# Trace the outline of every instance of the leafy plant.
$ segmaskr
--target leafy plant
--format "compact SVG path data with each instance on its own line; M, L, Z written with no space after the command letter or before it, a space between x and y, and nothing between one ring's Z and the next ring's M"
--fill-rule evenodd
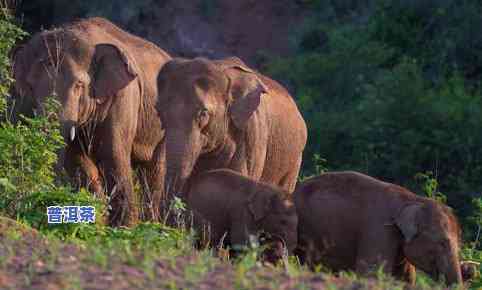
M454 10L455 1L417 1L380 0L364 22L336 18L328 24L325 17L309 18L293 39L297 39L297 55L283 58L271 57L265 71L286 84L291 88L308 127L309 142L304 152L303 177L319 173L314 156L330 158L330 170L355 170L405 186L414 191L423 186L424 194L444 201L455 209L464 227L467 239L473 239L474 223L468 220L479 212L471 201L471 192L480 192L480 177L482 173L482 94L479 83L473 76L481 73L478 49L479 37L475 35L478 26L469 26L481 22L481 4L475 1L466 1ZM417 172L437 172L436 187L430 178L421 176L413 177ZM471 55L472 65L465 61L466 55ZM325 1L305 1L321 3Z
M17 41L22 39L28 34L14 24L14 19L11 15L10 11L6 5L0 3L0 119L3 119L7 118L7 97L11 84L12 86L13 81L10 70L10 57L8 53L13 49Z
M415 175L415 179L420 185L424 194L428 197L443 203L446 203L447 199L447 197L442 193L438 191L438 182L436 178L434 177L432 172L427 172L425 173L418 173Z
M67 205L90 205L96 208L97 223L101 224L105 209L104 204L85 190L77 192L67 185L56 185L56 173L53 168L57 162L57 153L64 145L63 139L60 133L60 125L57 114L61 105L52 98L49 98L45 105L46 115L29 118L22 115L16 123L11 122L8 117L6 103L8 88L12 83L10 75L10 59L7 54L14 47L15 41L26 35L22 30L15 25L13 19L5 9L0 9L0 112L2 119L0 126L0 214L22 220L38 229L55 232L59 237L76 236L86 236L93 226L82 224L64 224L53 226L47 224L47 207L54 205L58 206Z

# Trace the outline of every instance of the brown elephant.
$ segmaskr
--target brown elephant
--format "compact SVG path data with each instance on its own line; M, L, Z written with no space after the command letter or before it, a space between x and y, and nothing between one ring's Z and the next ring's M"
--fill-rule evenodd
M415 270L411 264L437 279L444 279L449 284L462 282L459 259L460 228L456 218L448 207L434 200L418 196L402 187L381 181L360 173L347 171L328 173L309 179L296 187L294 197L299 219L298 229L299 241L299 252L302 260L311 265L321 263L336 271L345 270L352 270L362 273L368 272L380 266L384 266L384 271L400 279L405 279L414 284Z
M285 248L290 252L294 249L297 243L297 217L295 207L290 194L271 185L254 180L228 169L216 169L199 174L191 180L189 190L182 195L189 208L196 213L194 217L195 228L199 231L206 228L206 224L210 225L209 236L206 241L212 246L218 246L221 242L225 233L224 242L232 247L241 246L248 246L250 235L254 236L261 232L266 233L266 243L271 245L267 251L266 260L274 262L281 258Z
M159 73L158 84L162 122L166 129L166 173L165 188L168 196L181 191L191 175L216 168L229 168L252 178L278 186L290 192L294 190L302 159L302 153L306 144L307 136L306 125L292 97L280 84L250 69L239 59L234 57L215 61L202 58L191 59L175 59L167 63Z
M135 223L138 217L137 208L134 204L132 177L132 166L138 164L146 173L147 183L151 192L156 193L150 198L161 200L158 196L163 191L163 132L156 105L158 96L157 87L157 76L162 65L171 59L168 54L153 44L124 31L105 19L99 18L90 18L64 25L59 28L37 33L24 45L14 52L14 73L17 93L25 98L31 98L39 111L44 111L45 97L55 95L61 104L60 118L63 129L62 133L67 144L65 150L65 168L71 176L75 175L75 169L80 168L83 174L87 175L88 182L95 191L103 191L104 184L101 179L105 179L105 191L110 194L110 204L112 208L109 219L111 225L129 225Z

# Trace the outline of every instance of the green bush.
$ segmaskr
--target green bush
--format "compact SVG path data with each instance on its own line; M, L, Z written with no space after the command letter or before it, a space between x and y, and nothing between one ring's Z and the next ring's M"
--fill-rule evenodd
M473 85L479 86L482 69L482 54L480 49L482 45L482 4L475 0L458 1L452 0L421 0L417 1L395 0L379 0L373 15L370 19L369 32L372 38L385 43L396 50L399 57L406 56L417 59L421 64L428 78L433 81L440 82L455 70L463 73L464 77L471 81Z
M10 58L8 53L13 49L17 41L23 38L27 34L13 23L14 19L10 14L9 10L0 5L0 120L7 118L7 106L6 97L13 82L10 71Z
M481 13L482 5L475 1L463 1L458 9L453 9L454 1L419 1L381 0L367 21L361 23L340 19L333 21L337 25L328 25L325 18L310 18L294 38L298 41L298 55L287 58L273 58L267 66L266 72L292 87L308 127L308 144L304 155L303 175L308 176L318 171L312 156L320 156L327 160L329 170L358 170L373 176L409 187L416 192L424 193L424 188L420 186L420 172L434 172L432 177L437 183L437 190L445 194L449 205L455 208L463 224L467 240L473 239L478 226L472 218L481 212L475 205L473 192L481 192L480 179L482 171L482 96L476 77L478 72L480 51L478 43L481 33L474 35L480 28Z
M22 116L16 123L10 121L7 106L7 94L12 83L10 72L10 61L8 53L13 47L16 41L26 35L22 30L15 25L8 11L0 9L0 110L1 114L0 133L0 215L4 215L22 220L39 229L46 230L51 230L63 236L75 234L81 229L90 226L78 224L47 225L47 207L55 205L88 205L95 206L97 222L100 222L105 210L104 205L85 190L78 192L74 191L67 185L59 185L55 183L55 177L54 167L57 161L57 152L64 145L57 116L59 105L52 100L47 105L48 115L30 118Z

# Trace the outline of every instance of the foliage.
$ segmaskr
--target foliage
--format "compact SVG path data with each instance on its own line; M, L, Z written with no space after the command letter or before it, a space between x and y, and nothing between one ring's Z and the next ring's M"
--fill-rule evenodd
M480 32L482 21L481 12L481 2L472 0L465 1L445 0L441 1L431 0L412 1L394 0L383 0L379 2L373 16L370 21L370 33L373 38L380 40L394 48L399 56L405 55L419 60L428 78L435 81L443 81L445 76L455 70L461 71L467 79L479 82L475 79L480 77L482 61L480 50L482 39Z
M15 124L8 122L3 122L0 126L0 146L2 153L0 156L0 176L8 179L11 183L16 185L16 192L35 191L52 184L54 180L54 173L52 169L57 160L56 152L63 144L62 138L56 125L54 125L46 118L28 118L24 117L22 121Z
M10 75L10 59L8 53L14 48L16 41L21 39L27 35L23 31L13 23L13 18L7 8L0 4L0 53L0 77L0 119L7 117L7 106L6 97L13 80Z
M372 1L338 1L304 0L298 2L315 12L292 38L296 41L297 55L287 58L273 58L266 71L293 89L309 130L309 143L305 151L303 176L317 175L328 170L346 169L358 170L377 177L405 185L427 196L447 203L455 208L464 226L466 244L462 252L463 258L481 262L480 229L482 225L482 199L479 194L467 194L482 191L479 182L482 171L482 93L479 81L482 70L481 46L482 6L478 1L432 0L407 1L397 0L379 1L367 20L356 20L356 12L364 10ZM63 145L56 114L56 104L48 108L49 116L22 117L18 123L9 122L5 100L11 84L8 52L25 33L16 26L6 11L0 10L0 156L0 214L22 220L49 235L51 244L58 238L79 244L91 254L84 256L105 269L118 259L131 265L141 265L149 277L155 277L154 262L159 256L175 262L172 257L193 254L193 232L168 228L160 224L148 223L129 229L111 229L100 222L94 225L47 225L45 212L48 205L95 205L97 217L105 214L105 205L83 189L77 191L65 184L57 184L55 173L56 153ZM44 19L52 11L61 11L64 18L54 19L58 23L74 17L93 14L121 18L123 23L139 18L153 0L102 3L98 1L48 1L22 1L23 8L38 12ZM259 248L255 247L234 262L235 285L240 288L248 288L253 284L248 275L258 269ZM210 253L202 252L198 261L184 271L185 278L197 282L216 262ZM203 0L198 8L208 17L216 16L216 1ZM294 263L285 264L281 272L302 276L306 269ZM393 287L390 280L378 273L378 280L388 288ZM367 281L353 275L340 274L345 277L368 286ZM185 210L184 205L175 200L174 209L178 216ZM418 280L428 288L436 288L435 284L422 277ZM473 287L480 286L481 280L474 282ZM177 287L174 280L169 287Z
M477 227L470 219L479 213L471 199L479 197L472 192L481 192L480 178L482 170L482 93L478 83L480 49L478 44L481 33L477 32L480 26L482 4L476 1L464 1L454 9L455 1L448 0L440 1L424 0L418 1L386 0L377 2L371 14L362 22L355 19L332 16L329 21L319 12L317 18L309 18L293 38L297 40L297 55L286 58L272 58L265 72L287 84L293 91L307 124L309 139L304 158L303 175L317 174L316 163L310 158L316 154L329 160L331 170L357 170L382 179L403 185L417 192L422 180L424 194L438 198L443 197L436 192L443 192L449 205L455 208L463 224L467 240L472 239ZM419 172L436 172L436 188L431 177L418 175L418 179L412 178ZM326 1L309 1L313 10L319 11L320 5L328 5Z
M482 251L478 251L476 250L472 247L470 248L468 247L464 249L463 248L462 255L463 260L466 260L475 262L480 263L480 266L478 270L478 276L475 281L471 281L470 288L471 289L480 289L482 286L482 277L480 276L482 273Z
M302 182L307 179L312 177L317 176L328 171L327 160L323 158L318 154L314 154L313 156L312 163L313 161L314 170L313 174L305 175L300 175L298 179L299 182Z
M54 168L57 162L57 153L64 146L57 115L59 104L51 98L47 103L46 107L47 115L30 118L21 115L17 123L11 122L7 113L6 101L9 88L13 81L10 76L10 61L8 53L13 47L16 40L26 35L23 31L14 24L13 20L6 11L0 10L0 69L0 100L2 120L0 124L0 214L23 220L27 223L39 229L51 230L60 236L75 235L82 229L89 226L78 224L48 226L46 211L47 206L56 205L91 205L96 207L96 216L102 216L105 210L104 205L85 190L78 192L73 191L70 186L56 184L56 174Z
M442 203L446 203L446 196L442 193L438 191L438 182L436 178L435 179L432 172L427 172L425 173L417 173L415 176L415 180L420 183L421 189L422 187L422 192L429 198L435 199L436 200Z

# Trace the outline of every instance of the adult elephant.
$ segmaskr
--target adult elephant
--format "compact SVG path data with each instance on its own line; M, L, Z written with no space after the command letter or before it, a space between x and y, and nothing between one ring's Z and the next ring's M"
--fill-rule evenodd
M32 99L40 111L44 110L46 96L56 96L61 105L60 119L64 138L67 144L65 150L65 167L72 177L76 168L80 168L96 191L102 191L104 185L101 178L105 179L105 191L110 194L110 204L112 208L109 218L111 226L130 225L136 222L138 211L134 203L132 176L132 165L138 165L145 169L148 184L151 192L161 192L163 188L163 180L162 147L163 133L159 116L155 107L158 95L156 80L160 69L171 57L165 52L153 44L126 32L103 18L89 18L54 29L37 33L24 45L14 53L14 73L17 94ZM154 199L160 198L156 193Z
M182 190L191 175L212 169L229 168L253 179L276 185L290 192L294 191L302 159L302 155L307 139L307 130L306 125L292 97L280 84L247 67L240 59L234 57L221 60L210 60L202 58L189 59L173 59L162 68L158 80L159 97L163 125L166 129L166 172L165 189L169 197Z

